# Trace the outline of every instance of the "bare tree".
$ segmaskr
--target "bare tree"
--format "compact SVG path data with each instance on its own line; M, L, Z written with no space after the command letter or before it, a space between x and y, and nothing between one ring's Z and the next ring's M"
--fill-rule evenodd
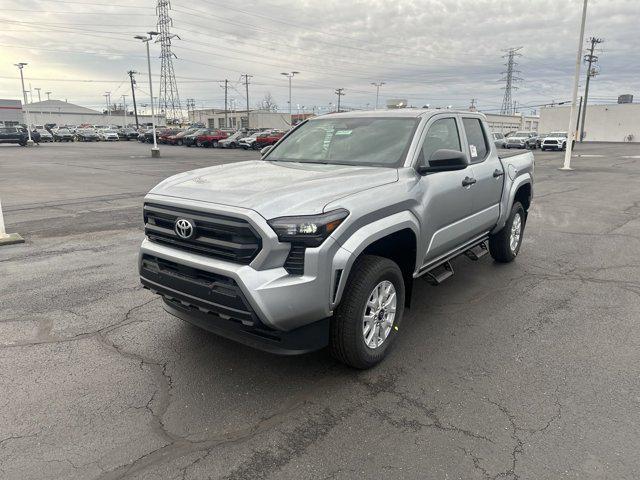
M257 106L259 109L274 112L278 110L278 106L272 96L270 92L267 92L264 96L262 100Z

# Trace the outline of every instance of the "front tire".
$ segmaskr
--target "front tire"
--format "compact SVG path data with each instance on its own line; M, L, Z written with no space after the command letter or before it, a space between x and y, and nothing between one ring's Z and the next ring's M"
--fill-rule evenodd
M364 255L356 260L346 284L342 299L331 320L330 341L330 350L333 357L345 364L358 369L370 368L382 361L394 341L404 311L405 291L404 280L399 266L389 259L370 255Z
M521 246L526 218L525 210L520 202L515 202L505 225L501 230L489 238L489 250L491 255L494 260L500 263L508 263L514 260L518 254Z

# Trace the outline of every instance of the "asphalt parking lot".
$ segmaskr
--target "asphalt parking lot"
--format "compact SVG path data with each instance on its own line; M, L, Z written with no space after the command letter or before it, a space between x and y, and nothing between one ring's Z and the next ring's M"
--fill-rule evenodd
M412 305L391 355L377 368L360 373L337 364L324 352L298 357L279 357L252 350L190 326L164 313L159 298L139 286L136 269L137 248L142 239L141 198L148 189L170 174L209 165L258 157L256 152L163 147L161 159L149 159L149 146L128 141L115 144L49 144L31 148L0 146L0 194L8 231L23 234L26 244L0 247L0 479L359 479L632 479L640 477L640 145L586 145L577 147L574 172L559 172L563 153L536 151L535 197L518 260L499 266L486 257L476 264L464 258L455 262L456 275L437 288L419 280Z

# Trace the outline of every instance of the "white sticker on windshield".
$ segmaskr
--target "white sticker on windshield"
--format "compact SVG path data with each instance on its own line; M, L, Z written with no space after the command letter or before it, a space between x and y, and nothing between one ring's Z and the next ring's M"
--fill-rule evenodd
M470 145L470 152L472 157L477 157L477 150L475 145Z
M352 132L352 130L339 130L334 133L334 135L350 135Z

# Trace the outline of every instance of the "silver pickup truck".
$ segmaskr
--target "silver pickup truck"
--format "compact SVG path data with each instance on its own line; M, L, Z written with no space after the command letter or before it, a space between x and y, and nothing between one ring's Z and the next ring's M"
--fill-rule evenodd
M451 259L462 254L475 261L488 253L498 262L511 262L519 252L528 211L532 200L534 160L530 152L501 157L493 142L482 114L447 110L404 109L384 111L331 114L306 121L287 134L275 146L263 148L261 160L220 165L182 173L162 181L144 199L145 238L139 253L139 269L142 285L163 297L166 311L197 326L257 348L283 354L303 353L327 347L338 360L357 368L368 368L382 360L398 333L404 310L410 303L413 283L419 276L437 285L453 274Z

